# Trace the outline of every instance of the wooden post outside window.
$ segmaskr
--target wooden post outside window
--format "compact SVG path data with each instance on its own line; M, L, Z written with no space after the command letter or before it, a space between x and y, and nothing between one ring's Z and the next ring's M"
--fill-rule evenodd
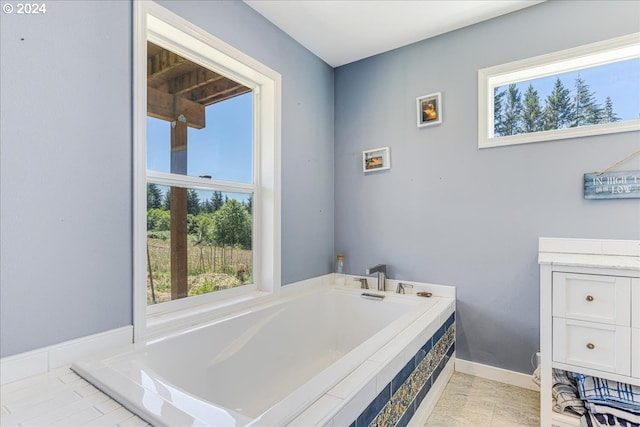
M171 254L171 300L186 297L188 292L187 271L187 188L171 187L170 200L170 222ZM187 175L187 122L184 116L180 115L176 120L171 123L171 173Z

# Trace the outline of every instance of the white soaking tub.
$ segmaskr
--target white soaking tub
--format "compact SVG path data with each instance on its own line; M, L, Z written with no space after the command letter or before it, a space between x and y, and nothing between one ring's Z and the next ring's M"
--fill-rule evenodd
M409 374L418 372L416 360L424 358L448 332L448 340L425 369L436 375L453 353L453 298L423 298L386 292L382 301L363 298L361 290L323 286L264 304L156 339L134 345L126 352L97 360L75 363L73 369L103 391L153 425L249 426L321 425L336 418L345 417L346 426L361 420L358 426L380 415L384 405L391 406L394 393L405 382L409 385ZM369 382L363 385L348 386L349 376L364 368L368 371L358 374ZM315 416L312 407L330 398L335 405ZM435 379L423 378L429 389ZM366 392L375 397L366 403ZM420 403L410 402L413 412ZM413 368L404 366L411 361Z

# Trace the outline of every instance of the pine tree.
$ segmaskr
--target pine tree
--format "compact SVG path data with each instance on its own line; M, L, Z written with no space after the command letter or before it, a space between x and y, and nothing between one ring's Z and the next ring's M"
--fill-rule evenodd
M162 193L156 184L150 182L147 186L147 210L161 208L162 206Z
M194 189L189 189L187 193L187 214L197 215L200 211L200 201L199 197L197 193Z
M573 119L572 106L570 95L570 91L564 87L561 80L557 78L552 92L547 96L543 113L543 130L549 130L562 129L570 126Z
M543 129L542 114L538 92L532 87L534 86L530 84L525 92L522 113L522 129L525 133L529 133L541 131Z
M248 197L247 201L246 206L245 206L249 214L253 214L253 196L252 194Z
M201 204L201 208L200 212L203 213L213 213L213 208L211 200L204 200Z
M600 123L602 115L602 110L596 101L595 94L590 91L589 87L579 75L577 76L575 83L574 110L574 118L571 126L574 127L596 124Z
M608 96L605 101L605 106L603 110L602 114L601 123L608 123L617 122L621 120L613 110L613 103L610 97Z
M507 90L498 91L498 88L494 88L494 136L499 136L502 129L503 123L503 99Z
M165 194L163 208L166 210L170 210L171 205L170 200L171 202L171 188L168 188L166 193Z
M510 84L508 88L506 96L505 111L503 117L503 122L501 127L500 134L504 136L509 135L514 135L522 132L521 120L522 108L521 94L515 84Z
M212 211L213 212L217 211L219 209L223 206L224 202L223 203L222 193L219 191L214 191L211 199Z

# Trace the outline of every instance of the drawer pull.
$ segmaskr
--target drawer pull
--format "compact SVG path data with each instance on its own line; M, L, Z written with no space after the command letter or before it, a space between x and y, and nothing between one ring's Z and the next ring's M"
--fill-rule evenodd
M594 301L594 297L592 295L587 295L586 300L586 301L590 302Z
M595 347L596 346L592 343L587 343L586 347L591 350L593 350Z

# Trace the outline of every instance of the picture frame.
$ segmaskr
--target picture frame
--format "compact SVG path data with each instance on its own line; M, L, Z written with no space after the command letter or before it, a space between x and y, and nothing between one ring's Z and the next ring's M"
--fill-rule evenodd
M390 152L389 147L383 147L374 149L366 150L362 152L363 172L365 173L391 169L390 168Z
M441 92L437 92L430 94L421 96L417 98L417 125L419 128L441 124L442 122L442 111Z

